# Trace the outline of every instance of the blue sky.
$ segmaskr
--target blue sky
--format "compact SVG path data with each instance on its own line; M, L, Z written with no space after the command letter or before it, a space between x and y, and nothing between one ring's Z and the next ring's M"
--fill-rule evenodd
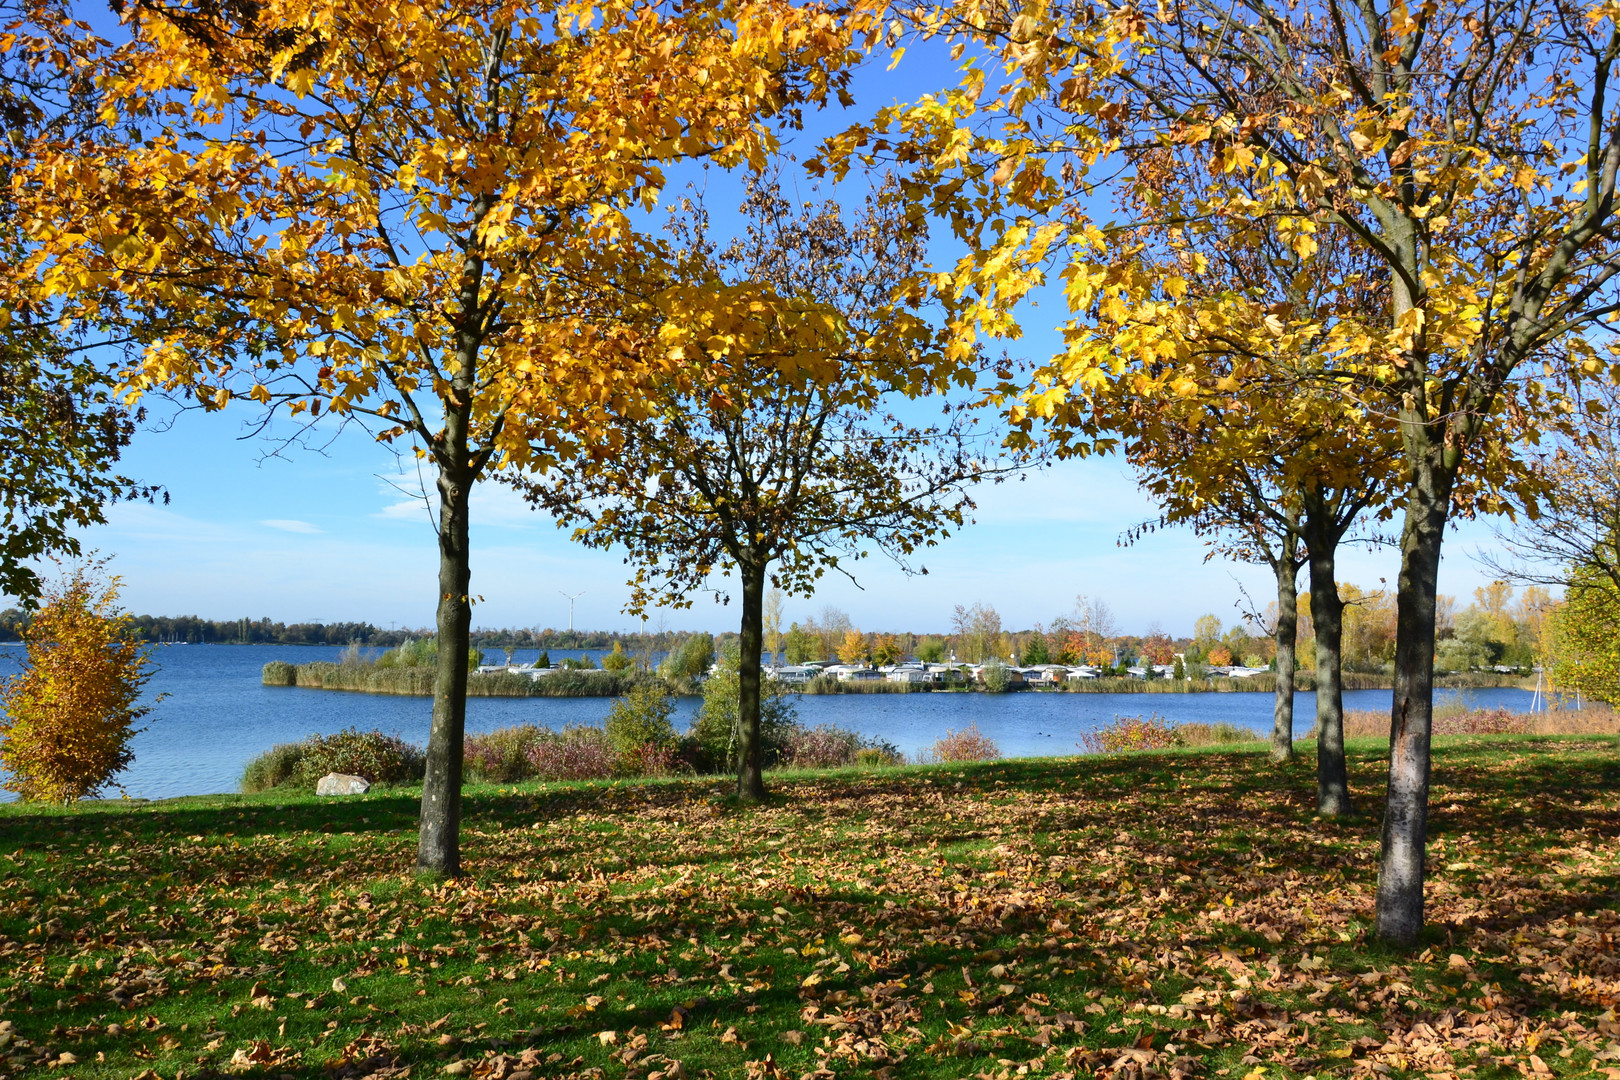
M121 471L169 489L169 505L124 504L109 509L109 525L85 532L84 543L109 556L125 583L124 603L131 612L228 618L265 616L284 621L367 620L382 626L431 624L436 590L436 550L426 508L400 491L416 484L415 470L356 430L341 435L322 453L294 449L272 458L263 439L244 438L253 410L235 406L219 414L183 413L138 434ZM1189 634L1194 618L1211 611L1230 624L1239 619L1240 582L1262 606L1273 590L1266 570L1216 559L1186 530L1159 531L1125 550L1116 545L1122 531L1155 514L1116 460L1061 463L1031 478L981 490L977 522L926 556L927 577L909 577L877 555L858 564L860 586L829 577L813 599L789 598L786 618L799 620L829 604L844 609L863 630L947 629L954 604L994 604L1009 628L1024 628L1072 611L1077 593L1107 601L1124 632L1141 633L1153 622L1172 634ZM634 630L640 623L623 614L626 570L617 555L584 549L508 489L491 482L473 497L473 593L482 597L473 622L481 626L566 626L569 594L577 593L576 626ZM814 131L794 139L796 152L807 154L817 134L834 130L883 104L939 88L951 80L945 64L913 51L894 73L874 65L856 83L856 111L816 118ZM1470 556L1495 544L1489 525L1469 522L1449 535L1440 591L1466 599L1491 576ZM1397 577L1398 555L1387 547L1344 551L1340 578L1370 588ZM735 629L738 612L700 594L691 609L664 613L670 629ZM1029 335L1014 351L1036 360L1055 347L1060 304L1025 313Z
M134 612L227 618L268 616L280 620L367 620L380 625L424 626L432 623L436 572L434 539L426 510L395 487L415 483L394 457L357 431L342 435L324 454L295 450L268 460L263 440L242 438L245 413L181 414L168 430L142 432L125 460L128 473L167 485L170 505L127 504L110 508L108 525L84 533L85 542L112 556L125 581L124 604ZM1263 605L1271 593L1268 571L1223 560L1204 561L1205 547L1186 530L1161 530L1128 549L1115 546L1120 532L1154 512L1116 461L1097 460L1059 464L1028 479L981 490L978 521L925 557L927 577L908 577L878 555L859 564L860 586L829 577L814 598L787 600L787 618L799 620L829 604L844 609L863 630L946 629L954 604L992 603L1010 627L1023 628L1068 612L1081 592L1108 602L1125 632L1141 632L1154 621L1173 634L1190 634L1193 619L1208 611L1234 623L1242 584ZM615 555L585 549L499 484L484 484L473 497L473 592L483 598L473 622L486 626L566 626L569 602L558 592L578 593L576 626L634 630L640 623L623 614L625 569ZM1494 542L1488 526L1476 522L1452 531L1440 589L1464 599L1490 576L1469 556ZM1392 587L1399 565L1395 551L1350 549L1342 557L1341 578L1374 588L1382 576ZM701 594L690 610L666 613L669 628L733 629L738 613Z

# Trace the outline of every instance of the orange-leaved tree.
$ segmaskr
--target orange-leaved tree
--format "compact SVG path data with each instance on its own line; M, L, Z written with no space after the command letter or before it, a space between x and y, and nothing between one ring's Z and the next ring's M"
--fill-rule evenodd
M16 175L16 198L34 247L12 270L13 291L43 290L63 310L129 327L141 340L127 379L133 394L178 390L215 409L240 396L313 422L323 415L367 423L380 439L406 442L431 463L437 498L439 656L416 867L425 874L458 874L460 792L470 611L469 492L495 468L538 469L612 451L615 417L641 411L644 386L666 359L633 314L652 299L622 289L642 245L631 215L657 198L670 164L697 158L726 166L759 165L775 146L775 125L796 123L801 108L843 93L863 12L776 0L695 3L310 0L274 5L135 0L121 6L123 41L97 49L104 128L72 141L39 140Z
M151 674L146 650L117 606L121 583L117 576L102 578L102 562L75 564L61 579L45 583L42 604L22 634L27 651L27 666L0 689L0 765L10 776L1 786L28 801L71 803L101 791L134 760L130 742L139 730L134 726L152 707L138 703Z
M958 90L894 109L836 142L833 157L892 155L914 165L911 190L917 202L948 218L971 250L939 286L975 302L963 335L1017 333L1017 303L1056 273L1071 311L1063 348L1010 409L1017 426L1087 408L1085 388L1127 366L1141 394L1177 394L1212 341L1223 355L1308 357L1310 385L1393 421L1402 447L1396 500L1402 519L1392 736L1375 930L1389 942L1415 944L1423 925L1437 574L1445 527L1455 507L1534 499L1534 478L1512 468L1511 441L1567 426L1543 362L1568 375L1596 375L1610 362L1584 330L1620 308L1616 199L1620 160L1620 105L1609 91L1620 59L1620 21L1608 0L1473 0L1268 3L1264 0L1167 0L1157 6L957 1L918 16L972 52ZM1143 234L1206 229L1237 238L1246 222L1276 231L1305 263L1320 257L1322 224L1365 253L1371 275L1389 287L1388 309L1321 320L1308 308L1254 304L1241 287L1216 296L1191 296L1183 267L1161 264L1144 250ZM1115 222L1097 213L1098 185L1158 186L1167 164L1199 179L1200 194ZM1293 375L1283 375L1257 423L1286 424Z

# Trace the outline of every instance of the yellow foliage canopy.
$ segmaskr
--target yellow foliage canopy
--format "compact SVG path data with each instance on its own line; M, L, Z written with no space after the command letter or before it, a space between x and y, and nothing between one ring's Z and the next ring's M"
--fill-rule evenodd
M628 213L657 199L669 164L698 157L723 165L760 165L776 144L771 123L794 123L799 109L842 90L864 16L774 0L665 6L629 2L443 3L313 0L262 6L247 24L163 0L128 7L123 45L84 39L76 61L100 72L102 138L36 142L21 155L16 190L32 249L11 271L17 295L140 326L144 348L127 378L131 393L182 388L212 409L240 394L302 412L370 415L389 439L410 432L438 457L430 395L468 415L479 464L543 465L578 441L611 439L605 418L638 411L638 384L665 362L661 350L627 327L623 314L651 301L635 289L648 241L633 230ZM725 324L727 298L714 298L708 321Z

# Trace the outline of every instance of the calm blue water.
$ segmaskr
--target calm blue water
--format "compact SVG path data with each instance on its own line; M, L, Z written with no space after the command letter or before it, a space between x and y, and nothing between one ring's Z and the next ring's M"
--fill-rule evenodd
M153 648L152 656L159 669L148 689L169 696L157 705L134 742L135 762L121 779L130 796L152 798L234 791L246 761L270 746L352 726L396 733L420 744L426 743L431 717L430 699L262 686L261 667L271 659L297 663L338 658L339 647L188 645ZM804 724L834 724L888 740L912 755L948 731L974 724L1008 756L1072 755L1082 734L1124 716L1156 713L1171 721L1224 721L1270 733L1273 699L1270 693L1116 694L1026 692L1006 695L946 693L805 696L798 711ZM555 728L568 724L600 724L610 706L609 698L471 698L466 725L471 733L527 722ZM1472 704L1525 710L1532 696L1526 690L1466 690ZM1389 709L1390 691L1347 691L1344 704L1351 709ZM1301 692L1296 699L1296 735L1310 727L1315 695ZM21 647L0 645L0 675L15 670ZM698 698L681 699L676 724L682 728L697 708ZM601 651L550 650L553 664L567 656L602 655ZM503 654L489 649L486 662L499 663ZM518 663L532 658L532 649L517 654Z

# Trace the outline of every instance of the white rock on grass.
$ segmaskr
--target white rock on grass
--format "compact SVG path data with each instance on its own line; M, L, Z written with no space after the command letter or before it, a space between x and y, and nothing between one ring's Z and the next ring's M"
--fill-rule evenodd
M370 782L359 776L335 773L329 773L318 781L315 794L323 796L366 794L370 789Z

